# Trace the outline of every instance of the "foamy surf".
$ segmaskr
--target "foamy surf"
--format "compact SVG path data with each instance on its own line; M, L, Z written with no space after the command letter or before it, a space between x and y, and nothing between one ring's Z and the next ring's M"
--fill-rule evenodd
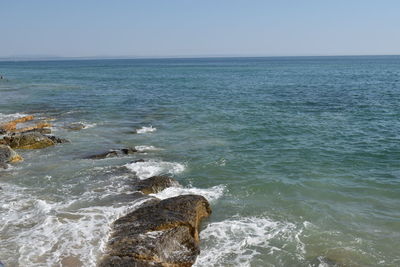
M135 149L139 151L140 152L155 151L161 150L162 149L152 146L141 145L139 146L135 146Z
M21 113L17 113L7 114L0 113L0 124L4 123L21 118L25 116L28 116L28 114Z
M151 160L151 161L131 163L125 165L125 166L136 174L138 178L142 179L146 179L156 175L171 174L171 175L178 174L184 171L185 170L185 166L183 164L174 162L157 161Z
M286 222L275 221L264 217L236 217L219 222L209 223L205 229L199 233L202 241L202 247L201 252L194 266L199 267L224 266L240 266L247 267L254 263L254 259L257 255L278 253L283 250L286 244L291 243L297 248L300 256L304 254L304 246L298 237L303 230L294 224ZM281 243L285 244L281 246L275 245Z
M205 189L191 187L187 188L181 187L171 187L167 188L160 192L155 194L151 194L151 195L161 199L165 199L182 195L185 195L192 194L204 196L208 201L213 202L222 197L226 189L227 188L223 185L220 185Z
M91 205L90 201L103 196L105 192L100 193L88 192L79 197L66 202L53 202L43 199L36 199L22 188L2 185L2 190L0 210L2 214L0 221L0 231L4 239L0 242L1 260L11 266L96 266L99 257L104 253L105 245L109 237L111 224L118 218L142 205L149 198L140 198L129 202L105 206L99 205ZM15 227L21 228L18 232L14 232ZM115 195L115 193L107 192Z
M141 128L136 130L136 131L137 134L141 134L155 132L157 129L154 127L150 126L148 127L144 126Z
M81 121L77 122L80 124L83 124L84 125L83 129L87 129L92 128L98 125L96 124L98 123L92 123Z

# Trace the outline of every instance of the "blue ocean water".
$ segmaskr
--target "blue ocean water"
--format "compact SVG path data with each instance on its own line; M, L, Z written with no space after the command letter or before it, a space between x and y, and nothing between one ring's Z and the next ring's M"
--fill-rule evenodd
M188 193L201 193L211 201L213 215L202 223L201 252L195 266L400 266L400 56L378 56L374 57L317 57L168 59L91 60L0 62L0 74L6 78L0 81L0 122L26 114L53 119L53 134L69 139L72 143L42 150L18 152L25 158L24 162L0 173L0 260L10 266L94 266L101 255L110 230L110 223L137 205L130 198L129 178L115 171L114 167L125 166L142 178L157 174L171 174L185 187L168 189L157 196L164 197ZM144 152L138 155L97 161L81 159L94 152L135 145ZM78 132L70 132L60 126L80 121L88 127ZM150 160L144 163L129 163L138 158Z

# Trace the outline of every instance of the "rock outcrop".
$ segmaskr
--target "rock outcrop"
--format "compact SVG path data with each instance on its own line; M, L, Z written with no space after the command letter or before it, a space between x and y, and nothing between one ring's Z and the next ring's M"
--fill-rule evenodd
M169 187L176 186L180 186L180 184L174 179L170 177L166 176L154 176L147 179L141 180L137 183L135 185L136 191L140 191L144 194L150 194L157 193Z
M23 159L21 156L8 146L4 145L0 145L0 168L6 168L8 167L7 163L13 163L22 161Z
M35 131L27 131L29 132L18 133L14 133L10 135L3 138L2 143L7 145L14 149L39 149L54 145L58 143L62 143L69 142L65 139L63 139L52 136L48 136Z
M176 267L184 267L191 266L199 253L199 227L201 220L211 214L211 210L208 202L204 197L197 195L184 195L159 201L158 200L151 204L140 208L115 221L113 225L113 233L108 244L108 250L98 266L104 267L109 266L153 266Z
M138 152L136 149L132 148L122 148L124 149L112 150L98 154L92 155L85 158L87 159L103 159L107 158L114 157L131 154Z

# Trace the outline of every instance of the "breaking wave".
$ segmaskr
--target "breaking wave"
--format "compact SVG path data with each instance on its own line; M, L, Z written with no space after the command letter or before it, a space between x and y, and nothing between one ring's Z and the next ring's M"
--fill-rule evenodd
M178 174L184 171L186 166L180 163L173 162L157 161L151 160L151 161L131 163L125 165L127 168L134 172L135 172L138 177L138 178L143 179L149 178L153 176L167 174L172 174L170 175Z

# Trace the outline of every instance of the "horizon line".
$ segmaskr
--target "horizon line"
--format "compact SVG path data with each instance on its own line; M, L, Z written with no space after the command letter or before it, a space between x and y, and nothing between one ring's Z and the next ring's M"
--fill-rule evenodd
M66 60L64 61L73 60L100 60L127 59L125 60L134 59L198 59L205 58L203 59L232 58L277 58L300 57L362 57L373 56L377 57L390 56L400 56L400 54L327 54L291 55L239 55L231 54L233 55L226 54L228 55L173 55L159 56L161 55L147 56L62 56L40 55L12 56L6 56L0 57L0 61L49 61Z

